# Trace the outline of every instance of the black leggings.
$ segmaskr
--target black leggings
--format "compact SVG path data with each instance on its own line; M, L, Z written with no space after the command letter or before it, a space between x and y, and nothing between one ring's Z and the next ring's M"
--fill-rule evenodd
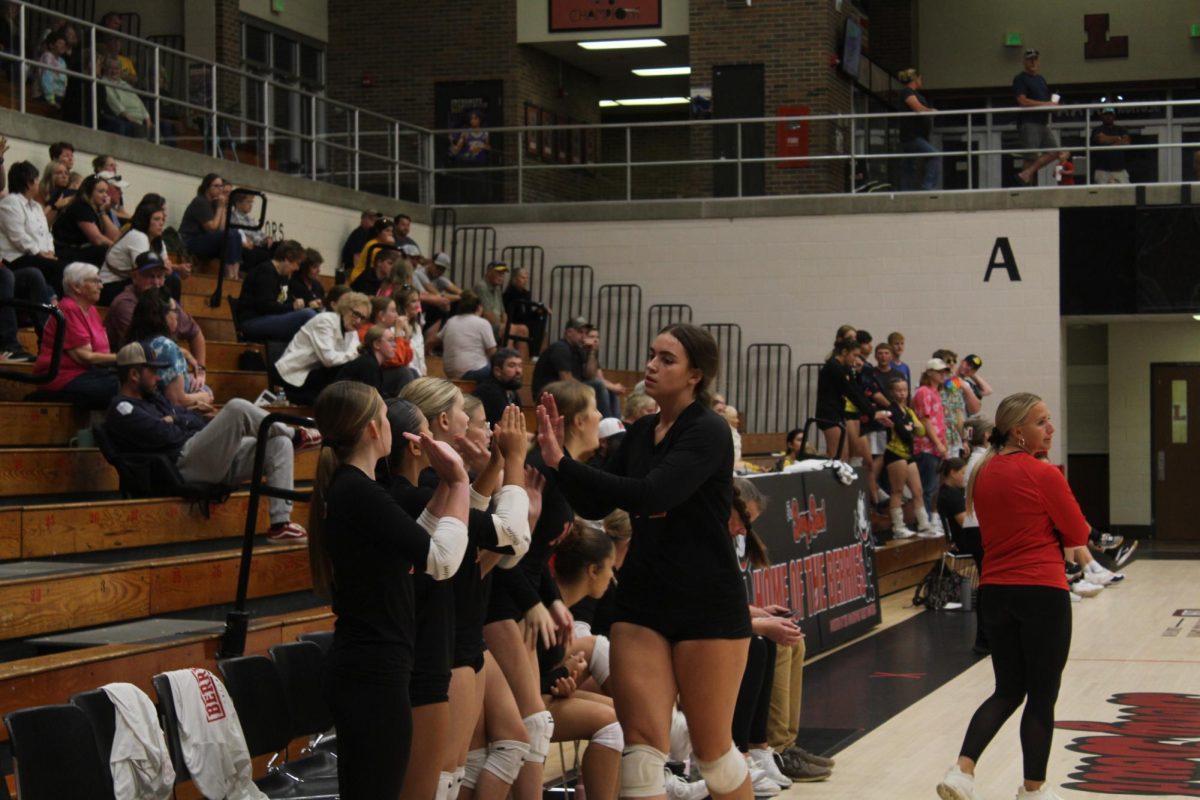
M736 702L732 726L732 737L735 745L744 753L748 750L750 744L766 742L771 692L773 684L777 645L768 639L751 636L748 658Z
M412 742L412 722L407 674L400 681L383 685L339 675L336 668L328 671L325 677L325 695L331 708L339 741L337 769L340 797L344 800L396 800L402 788Z
M1040 586L1012 586L986 585L980 588L981 607L996 680L996 690L976 711L969 725L960 754L976 762L996 733L1016 709L1025 702L1020 728L1025 780L1044 782L1054 726L1054 708L1070 646L1072 617L1068 592L1062 589Z

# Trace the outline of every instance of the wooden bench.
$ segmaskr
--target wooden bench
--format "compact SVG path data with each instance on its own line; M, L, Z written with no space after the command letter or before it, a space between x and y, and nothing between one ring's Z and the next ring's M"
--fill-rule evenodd
M17 497L53 494L59 495L118 492L118 481L116 472L95 448L14 448L0 450L0 497ZM296 455L294 477L295 481L308 481L314 478L319 450L307 450Z
M212 387L215 402L221 404L225 403L234 398L254 400L268 385L266 372L251 372L232 370L208 369L207 374L207 384ZM30 393L41 389L35 385L0 379L0 401L15 402L24 400ZM5 364L6 369L32 374L33 363Z

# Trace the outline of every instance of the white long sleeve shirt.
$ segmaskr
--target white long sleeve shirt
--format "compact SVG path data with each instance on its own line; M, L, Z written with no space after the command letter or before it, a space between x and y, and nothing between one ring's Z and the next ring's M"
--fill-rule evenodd
M139 687L128 683L111 683L101 687L114 706L115 732L109 760L114 786L114 794L117 800L169 800L173 793L175 774L170 758L169 751L152 701Z
M24 256L54 251L54 241L48 226L44 210L37 201L22 194L11 193L0 200L0 258L9 263Z
M340 315L335 312L323 312L312 318L299 329L276 364L276 368L283 380L295 387L303 385L310 371L318 366L330 367L344 365L358 356L359 339L356 330L343 331Z

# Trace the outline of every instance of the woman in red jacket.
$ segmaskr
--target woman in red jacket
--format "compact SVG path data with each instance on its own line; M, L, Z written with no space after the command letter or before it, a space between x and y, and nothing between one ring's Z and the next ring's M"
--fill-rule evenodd
M937 789L942 800L977 800L973 779L976 762L991 739L1016 709L1025 703L1020 728L1025 780L1016 797L1060 800L1045 783L1054 719L1054 707L1069 650L1072 629L1069 593L1063 567L1063 549L1085 545L1090 529L1061 471L1036 456L1049 450L1054 430L1046 404L1033 394L1021 393L1006 397L999 406L989 451L972 475L967 491L967 509L975 508L985 554L980 593L984 625L992 650L996 689L972 716L957 763L951 767Z

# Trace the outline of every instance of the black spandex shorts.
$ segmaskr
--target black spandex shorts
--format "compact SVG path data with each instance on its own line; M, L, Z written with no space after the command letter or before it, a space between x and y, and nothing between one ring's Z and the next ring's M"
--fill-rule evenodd
M453 631L454 627L453 599L449 583L430 580L423 597L419 602L416 619L416 634L414 644L414 663L409 686L410 703L414 707L447 702L454 643Z
M501 587L495 586L491 591L484 620L485 624L506 620L521 621L524 617L524 613L516 606L508 592L504 591Z
M885 450L883 457L883 462L885 467L896 462L903 462L909 464L913 463L913 458L904 458L889 450Z
M625 622L652 629L670 642L709 639L748 639L752 634L748 607L743 595L740 601L707 604L705 608L689 607L664 601L663 593L643 593L627 590L626 584L619 584L614 623Z

